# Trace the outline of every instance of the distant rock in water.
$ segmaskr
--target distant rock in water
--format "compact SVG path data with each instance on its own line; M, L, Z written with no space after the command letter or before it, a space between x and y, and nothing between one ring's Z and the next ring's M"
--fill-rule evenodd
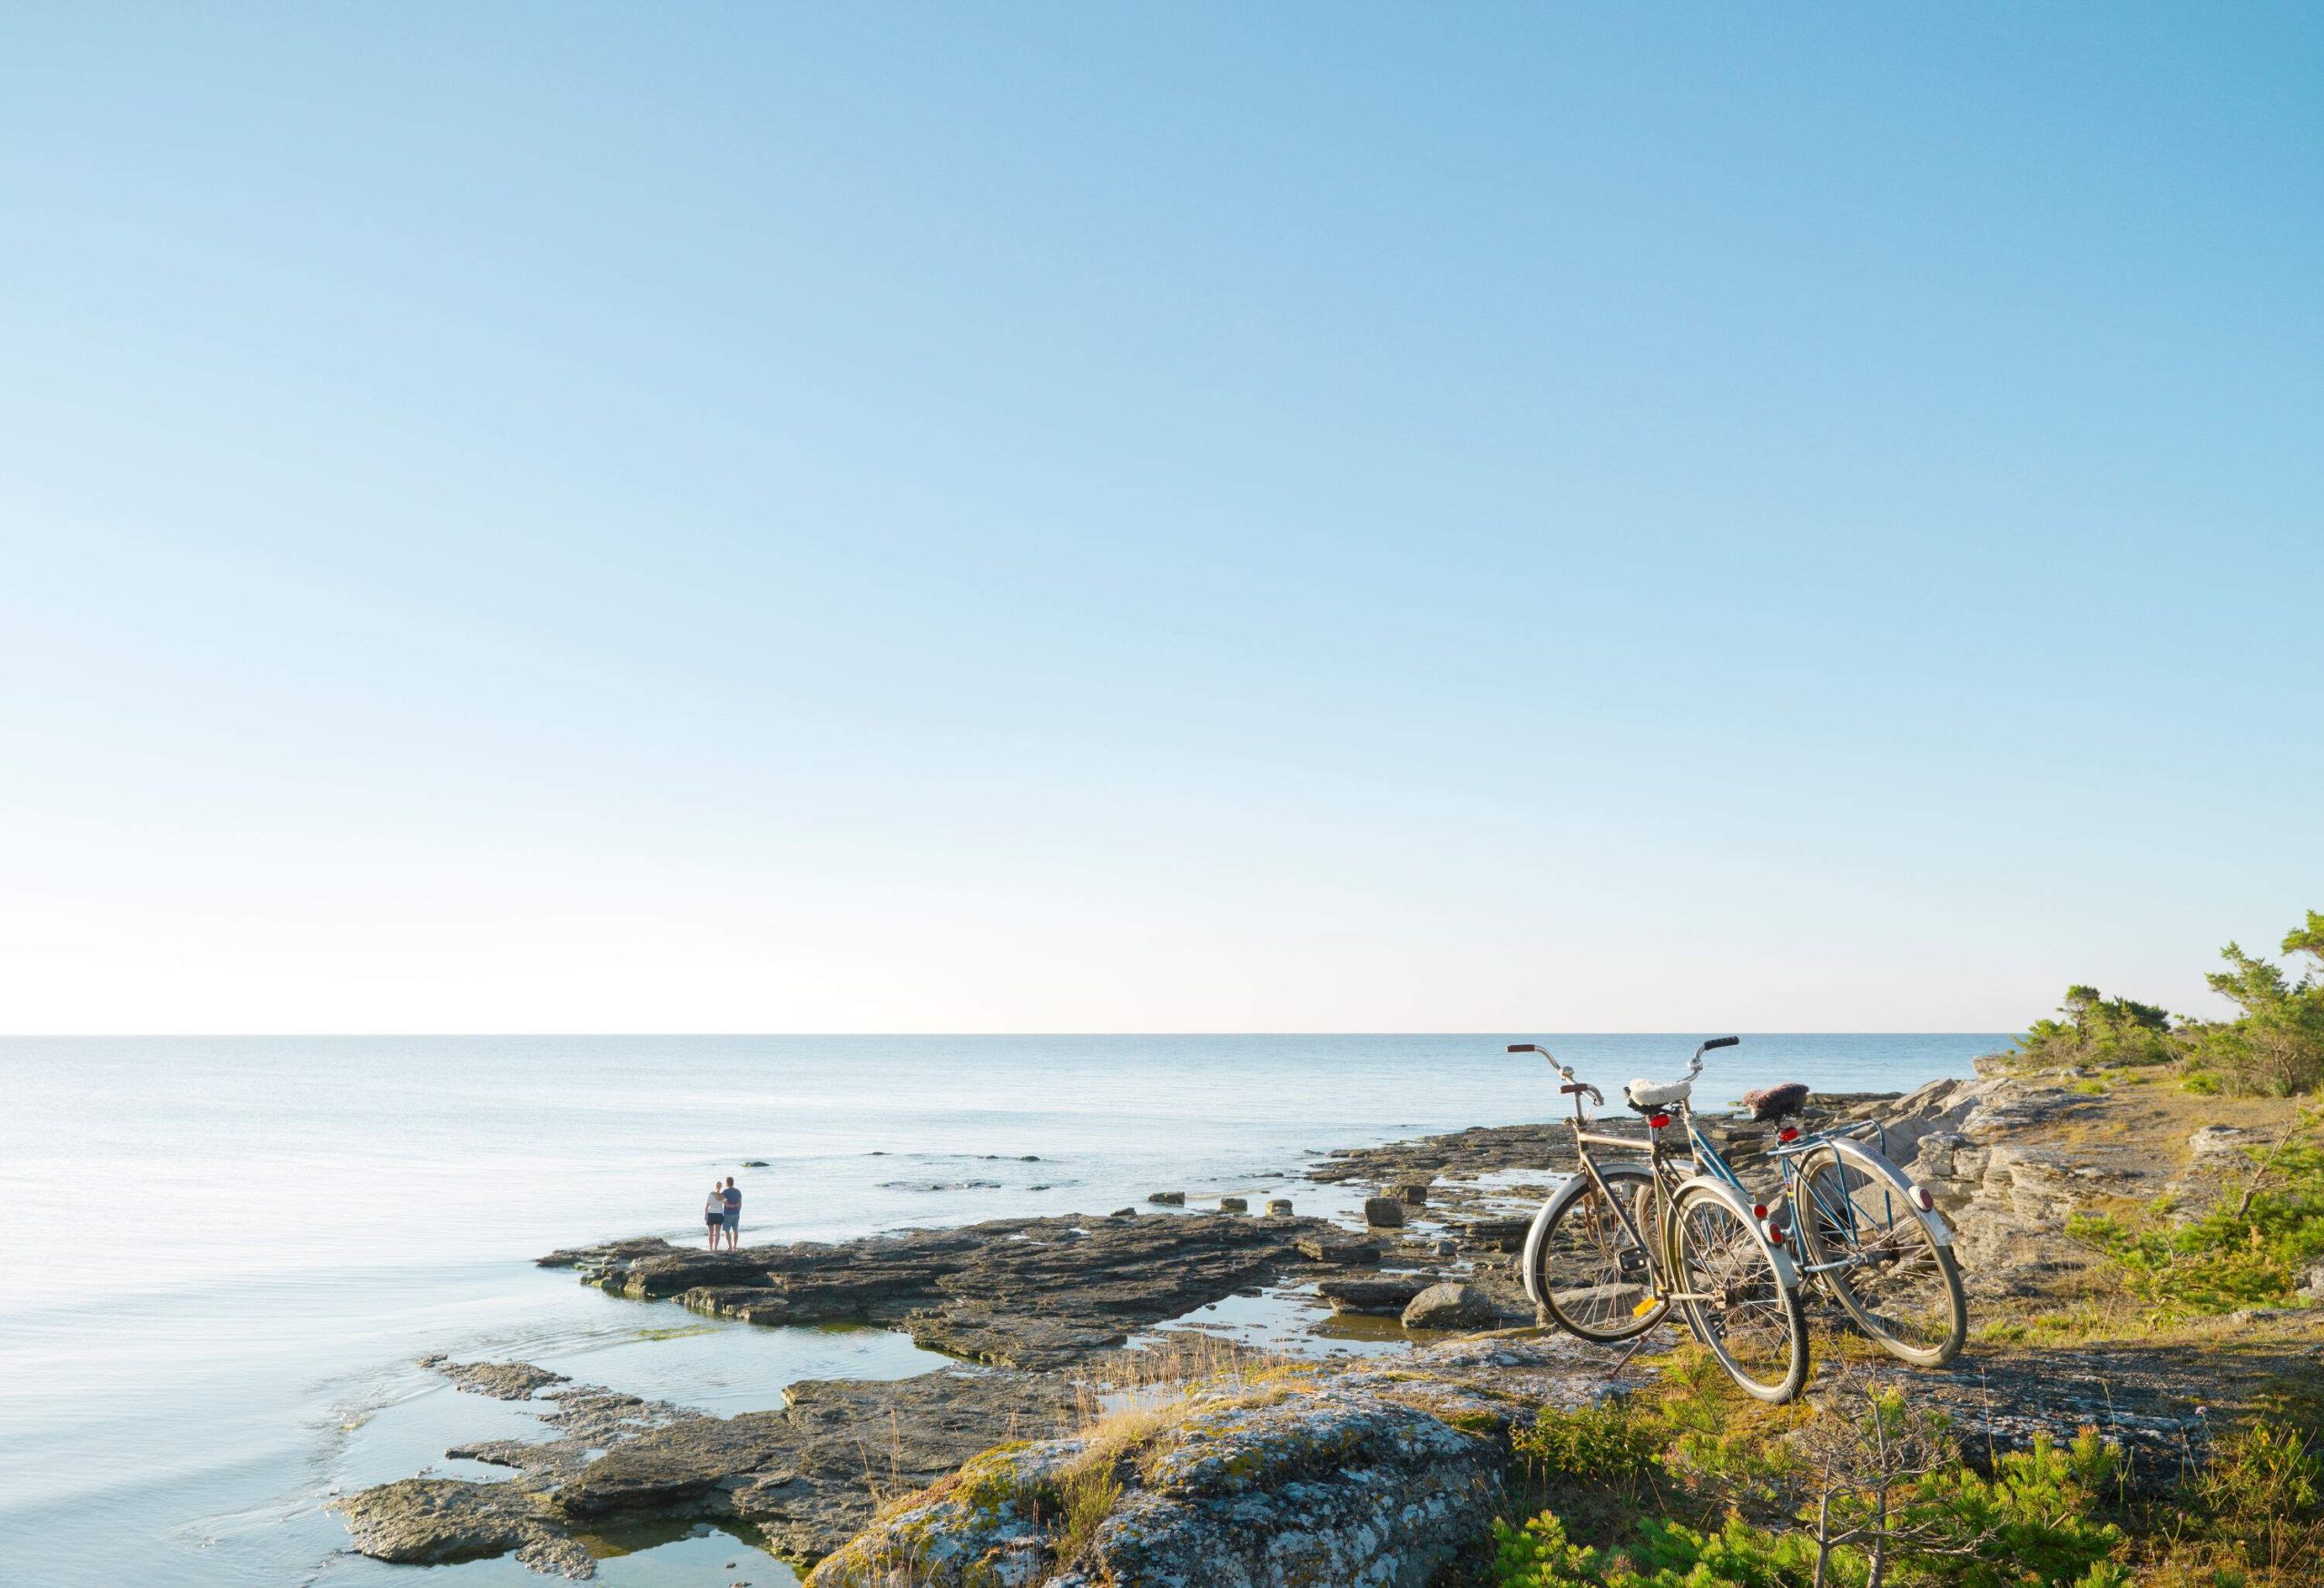
M1149 1203L1172 1206L1183 1206L1186 1199L1184 1191L1157 1191L1150 1194L1147 1199Z
M461 1391L512 1401L531 1399L537 1391L549 1386L569 1382L567 1376L523 1362L455 1363L439 1355L421 1357L417 1365L433 1369L453 1382Z
M1229 1196L1221 1198L1219 1201L1219 1211L1226 1213L1246 1213L1248 1207L1247 1201L1245 1198Z

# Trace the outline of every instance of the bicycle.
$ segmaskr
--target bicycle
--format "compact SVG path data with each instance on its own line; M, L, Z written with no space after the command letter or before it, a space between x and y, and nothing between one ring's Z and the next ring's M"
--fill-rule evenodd
M1783 1230L1734 1180L1701 1171L1688 1100L1705 1051L1736 1043L1730 1036L1699 1046L1686 1079L1665 1084L1632 1081L1624 1098L1646 1120L1644 1139L1591 1130L1582 1098L1602 1108L1604 1095L1536 1044L1511 1044L1509 1050L1540 1052L1562 1077L1561 1093L1573 1099L1572 1133L1581 1167L1545 1203L1528 1235L1521 1264L1527 1294L1549 1318L1581 1338L1608 1344L1631 1338L1662 1323L1675 1304L1692 1330L1744 1392L1762 1400L1785 1403L1797 1396L1808 1374L1808 1352L1798 1269L1783 1248ZM1685 1119L1690 1152L1678 1159L1666 1142L1675 1107ZM1599 1163L1592 1147L1645 1153L1646 1162Z
M1877 1135L1885 1148L1886 1130L1876 1119L1807 1134L1786 1120L1797 1115L1810 1093L1795 1083L1771 1090L1754 1109L1754 1118L1778 1125L1777 1144L1768 1151L1781 1173L1777 1222L1796 1231L1807 1283L1829 1293L1858 1327L1887 1353L1915 1366L1941 1366L1954 1359L1966 1340L1967 1316L1961 1276L1948 1225L1935 1208L1932 1195L1862 1138ZM1696 1131L1699 1159L1709 1171L1743 1184L1719 1153Z
M1827 1291L1866 1335L1889 1354L1915 1366L1937 1366L1952 1360L1966 1338L1966 1309L1950 1231L1927 1192L1860 1137L1884 1132L1876 1120L1806 1135L1787 1120L1799 1113L1810 1092L1796 1083L1753 1094L1755 1118L1778 1125L1777 1144L1769 1151L1782 1179L1772 1214L1696 1125L1686 1098L1706 1050L1735 1045L1737 1039L1725 1037L1699 1047L1685 1080L1662 1089L1634 1081L1630 1092L1671 1093L1685 1115L1689 1147L1699 1171L1747 1199L1777 1247L1796 1241L1801 1285ZM1578 1176L1545 1206L1528 1244L1526 1282L1537 1303L1562 1324L1553 1266L1568 1262L1574 1238L1551 1239L1558 1203L1579 1197ZM1607 1336L1627 1339L1659 1317ZM1571 1070L1549 1060L1572 1085ZM1511 1050L1542 1051L1531 1043Z

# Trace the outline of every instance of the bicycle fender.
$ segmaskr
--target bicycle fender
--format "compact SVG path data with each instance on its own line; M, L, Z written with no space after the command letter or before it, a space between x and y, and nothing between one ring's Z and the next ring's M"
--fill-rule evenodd
M1672 1206L1684 1194L1697 1188L1707 1188L1728 1204L1738 1214L1770 1261L1780 1283L1786 1289L1797 1289L1800 1283L1799 1273L1789 1254L1780 1246L1769 1240L1752 1210L1752 1206L1723 1181L1710 1175L1699 1175L1685 1181L1671 1193Z
M1903 1199L1906 1209L1921 1221L1934 1244L1939 1247L1951 1247L1953 1236L1947 1221L1934 1210L1921 1208L1917 1198L1920 1188L1884 1154L1857 1143L1850 1142L1849 1150L1842 1154L1850 1161L1863 1165L1892 1184Z
M1591 1187L1588 1174L1576 1170L1553 1192L1536 1214L1529 1230L1521 1258L1521 1274L1526 1296L1538 1310L1547 1305L1538 1291L1538 1265L1541 1246L1551 1223L1564 1208Z

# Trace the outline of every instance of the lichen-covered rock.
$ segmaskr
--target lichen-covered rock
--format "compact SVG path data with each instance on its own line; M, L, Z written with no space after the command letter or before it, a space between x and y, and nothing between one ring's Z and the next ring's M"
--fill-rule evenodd
M951 1482L891 1512L810 1574L809 1588L883 1588L902 1574L925 1588L972 1588L1046 1581L1056 1588L1423 1588L1485 1537L1501 1479L1502 1450L1492 1438L1462 1431L1427 1412L1361 1388L1305 1384L1261 1393L1226 1387L1194 1396L1140 1448L1126 1449L1096 1471L1082 1440L1060 1440L991 1453ZM1075 1511L1071 1475L1078 1465L1083 1489L1108 1502L1101 1518Z
M1367 1225L1375 1228L1399 1228L1405 1223L1405 1206L1394 1197L1371 1197L1364 1201L1364 1216Z

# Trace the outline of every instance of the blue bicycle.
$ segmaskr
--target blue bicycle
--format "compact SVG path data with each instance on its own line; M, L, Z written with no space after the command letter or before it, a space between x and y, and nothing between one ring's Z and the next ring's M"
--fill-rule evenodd
M1801 1289L1826 1291L1885 1351L1917 1366L1951 1361L1966 1337L1966 1311L1950 1232L1927 1193L1863 1139L1879 1131L1876 1122L1804 1135L1793 1122L1811 1094L1797 1083L1751 1095L1755 1117L1778 1126L1772 1156L1782 1180L1771 1206L1741 1179L1691 1118L1691 1088L1707 1051L1737 1045L1729 1036L1700 1044L1679 1081L1632 1080L1624 1099L1647 1122L1644 1139L1594 1131L1581 1104L1584 1095L1602 1106L1603 1096L1536 1044L1512 1044L1510 1050L1540 1052L1561 1075L1575 1106L1572 1125L1581 1168L1545 1203L1530 1231L1522 1268L1527 1291L1545 1318L1584 1338L1609 1342L1632 1337L1662 1322L1672 1302L1746 1390L1769 1399L1789 1399L1807 1373L1803 1329L1796 1374L1777 1375L1776 1313L1797 1312ZM1706 1327L1720 1322L1690 1297L1669 1229L1679 1197L1693 1189L1699 1205L1704 1187L1715 1189L1732 1207L1748 1207L1748 1223L1789 1303L1768 1291L1755 1297L1763 1359L1742 1373ZM1593 1146L1645 1154L1646 1161L1599 1162ZM1683 1129L1684 1157L1668 1144L1674 1118Z

